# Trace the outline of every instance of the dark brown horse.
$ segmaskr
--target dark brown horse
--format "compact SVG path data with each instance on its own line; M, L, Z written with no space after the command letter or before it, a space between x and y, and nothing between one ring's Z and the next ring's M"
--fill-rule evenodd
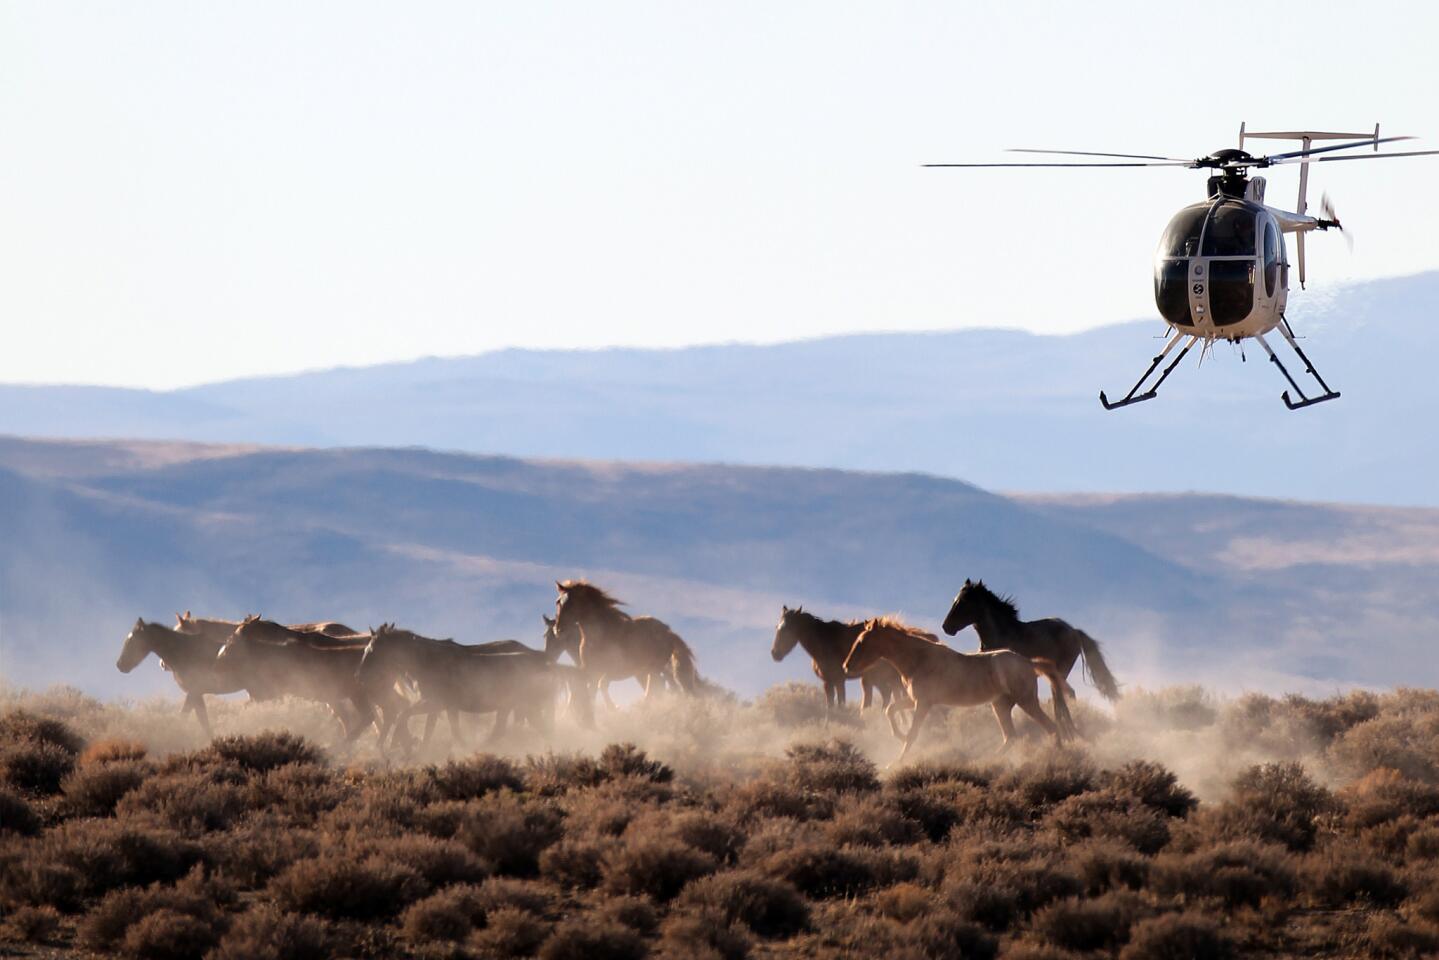
M663 622L651 617L633 617L619 609L622 602L584 580L569 580L556 583L558 591L554 631L561 638L576 630L580 638L578 662L588 682L596 686L608 704L614 706L608 692L609 682L632 677L643 682L647 698L653 693L655 679L671 676L684 693L695 694L698 685L693 650Z
M1064 680L1051 660L1030 658L1008 649L969 654L951 650L931 634L888 617L868 620L845 661L847 670L863 670L882 658L899 670L916 710L896 763L901 763L915 742L923 722L935 706L977 706L990 702L1004 738L1002 751L1013 743L1012 709L1018 705L1061 743L1074 736L1074 725L1067 705ZM1053 722L1043 713L1038 696L1037 678L1043 676L1051 682L1055 715Z
M496 713L489 741L501 738L511 717L524 720L547 737L552 733L553 710L559 686L579 671L552 663L543 652L512 640L473 645L429 638L385 624L374 631L363 652L357 675L368 688L393 684L401 674L407 675L420 691L420 701L407 706L398 716L395 727L402 728L413 715L428 714L423 743L428 744L440 711L446 713L454 742L462 743L457 713Z
M1067 678L1077 660L1083 657L1085 674L1102 695L1113 702L1120 697L1119 685L1105 662L1099 643L1084 632L1057 618L1021 622L1013 600L996 594L984 585L983 581L972 582L966 579L942 625L945 633L952 636L971 624L979 635L981 651L1010 649L1030 658L1042 658L1053 662L1062 677Z
M193 711L207 738L212 738L213 734L204 698L206 694L227 694L248 690L255 699L263 699L273 694L256 678L245 678L220 668L217 659L221 646L208 638L172 630L161 624L138 619L125 639L116 666L123 673L130 673L150 654L156 654L186 696L180 715Z
M843 707L846 702L845 682L856 677L846 674L843 664L855 640L864 627L864 621L842 622L822 619L799 608L792 609L784 606L776 628L771 654L774 661L780 662L798 645L811 657L814 673L823 683L828 709ZM872 705L874 690L879 692L882 707L887 708L895 695L904 696L901 678L893 666L881 660L859 675L862 691L861 712Z
M356 676L369 637L361 636L344 640L299 632L272 621L251 617L240 623L218 655L219 669L235 677L255 678L275 694L324 702L344 727L346 740L355 741L371 723L383 734L391 718L398 716L404 703L392 685L369 687ZM343 708L347 700L358 713L358 722L352 722Z

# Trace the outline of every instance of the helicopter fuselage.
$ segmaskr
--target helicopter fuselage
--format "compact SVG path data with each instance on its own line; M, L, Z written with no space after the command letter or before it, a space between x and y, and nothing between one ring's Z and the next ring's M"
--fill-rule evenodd
M1161 239L1155 257L1154 289L1156 303L1162 317L1176 332L1209 341L1219 339L1235 341L1267 333L1283 321L1288 295L1289 270L1284 234L1310 231L1321 225L1315 218L1265 206L1263 178L1213 177L1210 183L1211 195L1207 200L1184 208L1172 218Z

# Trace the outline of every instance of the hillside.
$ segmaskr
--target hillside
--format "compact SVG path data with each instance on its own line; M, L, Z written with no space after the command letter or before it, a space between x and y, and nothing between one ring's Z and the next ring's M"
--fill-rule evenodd
M960 581L973 575L1019 597L1026 616L1064 615L1103 639L1122 679L1137 683L1208 679L1226 688L1332 689L1351 683L1436 683L1431 663L1411 659L1439 619L1434 511L1389 511L1389 527L1371 524L1362 510L1238 500L1117 498L1105 510L1083 501L1014 499L934 476L785 468L524 460L406 450L225 447L145 442L70 442L0 439L0 488L8 508L0 517L0 598L6 613L0 663L6 680L26 686L65 680L93 691L137 693L169 686L158 669L123 678L111 666L118 643L136 615L156 620L186 608L230 617L256 611L288 619L336 618L361 625L394 619L422 632L475 641L511 636L535 642L557 578L585 575L611 588L636 611L666 618L697 647L703 672L746 694L808 671L798 659L775 666L767 654L779 606L800 604L837 617L896 610L924 624L937 625ZM1315 544L1339 541L1340 522L1367 533L1367 550L1314 559ZM1254 511L1287 512L1292 524L1265 524L1265 549L1254 548L1245 520ZM1297 559L1286 567L1226 559L1245 550Z
M990 489L1038 492L1103 490L1132 492L1210 490L1299 499L1439 506L1436 450L1413 435L1413 426L1439 405L1439 386L1426 367L1439 345L1431 319L1439 307L1439 272L1309 292L1294 298L1293 322L1326 378L1344 393L1343 400L1294 415L1281 406L1281 380L1255 349L1248 364L1227 345L1176 372L1159 401L1107 415L1096 403L1100 387L1121 394L1143 369L1162 331L1158 321L1118 325L1063 338L993 330L844 337L771 346L727 345L676 350L522 351L238 381L164 393L82 387L0 387L0 434L71 437L136 437L315 446L407 445L522 456L779 464L930 473L966 479ZM1403 402L1395 401L1394 383L1404 383Z

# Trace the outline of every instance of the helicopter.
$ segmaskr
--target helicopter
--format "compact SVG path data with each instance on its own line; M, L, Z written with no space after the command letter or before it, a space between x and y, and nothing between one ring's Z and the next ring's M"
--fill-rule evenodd
M1341 394L1329 387L1299 345L1285 312L1289 293L1289 266L1284 235L1294 233L1300 289L1305 285L1305 236L1315 230L1344 229L1326 195L1321 198L1320 218L1306 214L1309 163L1436 155L1439 150L1379 152L1380 145L1414 138L1405 136L1380 137L1378 123L1371 134L1327 131L1249 131L1241 123L1238 148L1222 149L1195 159L1148 155L1065 150L1013 149L1006 152L1109 158L1098 162L930 163L924 167L982 168L1005 167L1031 168L1174 167L1212 170L1205 200L1185 207L1173 216L1161 237L1155 258L1154 287L1156 304L1168 328L1165 345L1124 398L1111 402L1103 390L1099 395L1103 408L1112 410L1155 398L1159 388L1195 344L1255 339L1289 384L1281 399L1291 411L1338 398ZM1250 175L1250 170L1299 163L1298 199L1294 212L1265 205L1265 178ZM1265 337L1275 330L1291 348L1319 389L1307 396ZM1256 157L1244 148L1249 140L1298 141L1300 149ZM1146 391L1145 385L1182 341L1183 346ZM1374 152L1358 154L1344 152L1369 147ZM1318 141L1348 141L1315 147Z

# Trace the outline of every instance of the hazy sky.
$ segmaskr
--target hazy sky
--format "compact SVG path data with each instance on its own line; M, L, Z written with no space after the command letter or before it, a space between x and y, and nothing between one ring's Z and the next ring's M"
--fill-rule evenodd
M1266 3L682 3L69 2L0 0L0 380L171 386L239 375L477 351L508 345L579 346L788 339L843 331L1005 325L1055 332L1153 314L1149 272L1154 243L1172 210L1203 195L1204 173L1171 169L1033 172L920 170L923 161L1004 159L1001 148L1021 145L1196 155L1234 144L1238 125L1344 127L1414 134L1439 148L1434 4ZM1328 188L1357 238L1352 256L1335 236L1311 244L1311 284L1439 268L1439 157L1316 166L1313 196ZM1297 172L1273 170L1269 199L1291 200Z

